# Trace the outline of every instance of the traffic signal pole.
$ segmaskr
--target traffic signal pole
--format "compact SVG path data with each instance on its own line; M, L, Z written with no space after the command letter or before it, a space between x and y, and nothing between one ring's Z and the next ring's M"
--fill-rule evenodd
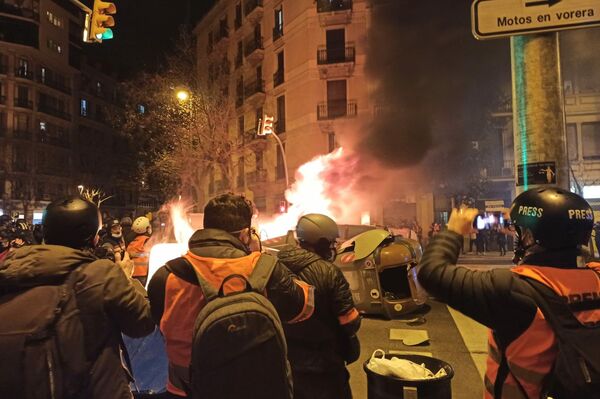
M568 190L570 186L568 157L566 139L563 89L560 64L559 37L557 32L529 35L511 36L513 122L516 186L517 194L537 186L556 185Z

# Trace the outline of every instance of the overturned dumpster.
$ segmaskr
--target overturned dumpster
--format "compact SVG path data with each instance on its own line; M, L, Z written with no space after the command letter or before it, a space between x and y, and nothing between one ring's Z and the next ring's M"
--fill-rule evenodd
M349 239L339 247L335 263L345 275L351 289L356 308L363 314L379 315L391 319L401 317L418 309L425 303L427 295L418 283L416 275L416 267L423 251L417 241L395 236L383 229L371 229Z

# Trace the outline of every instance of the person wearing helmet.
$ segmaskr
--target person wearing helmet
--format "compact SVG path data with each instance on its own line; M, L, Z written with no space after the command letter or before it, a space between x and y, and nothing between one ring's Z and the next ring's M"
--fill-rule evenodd
M136 235L132 230L132 226L133 222L131 217L127 216L120 218L120 224L122 228L122 233L125 243L127 247L131 241L136 237Z
M149 248L145 247L152 233L152 228L149 219L144 216L135 219L131 227L131 231L136 234L136 236L127 247L127 251L134 264L133 277L137 279L145 286L148 277L149 255Z
M437 235L426 249L419 267L418 278L423 287L433 296L490 328L489 351L485 381L485 398L545 398L549 395L557 399L574 397L591 398L565 393L570 388L558 383L553 370L558 351L556 335L540 311L538 289L546 290L555 298L579 298L586 311L570 303L568 308L580 322L600 323L600 309L592 299L600 294L600 266L582 262L593 226L593 212L588 203L578 195L556 187L533 188L516 197L508 214L516 233L514 267L510 269L494 269L487 271L475 271L455 266L459 255L462 235L470 229L478 210L468 209L454 210L448 223L448 230ZM589 345L599 345L596 340Z
M342 273L332 262L336 256L336 241L339 236L337 223L328 216L320 214L307 214L300 218L296 227L296 236L300 246L287 246L278 253L279 260L304 281L315 287L315 313L311 319L292 325L284 325L287 342L294 380L294 399L325 398L347 399L352 397L346 365L358 360L361 348L356 334L360 326L361 318L354 305L349 285Z
M149 306L145 298L143 287L136 283L132 284L130 275L131 261L124 261L119 265L105 259L98 259L92 251L98 242L98 233L101 221L98 206L80 197L68 197L53 202L47 206L43 216L43 245L24 246L11 252L0 268L0 293L13 292L43 285L61 283L68 277L75 279L74 290L78 313L69 317L80 317L84 341L72 342L68 350L84 352L90 368L85 381L80 385L77 397L94 399L117 398L131 398L128 375L122 366L120 346L122 332L135 338L147 335L155 329ZM0 342L3 351L10 347L9 337L1 335ZM23 386L23 392L10 397L32 397L27 386ZM42 372L38 382L51 375L40 369L27 372L33 373ZM5 379L0 380L0 392L5 392L4 383L10 383ZM74 332L57 329L56 334ZM67 336L58 336L58 340L66 340ZM65 358L69 359L73 357L65 353ZM12 357L3 352L3 356ZM7 367L2 367L3 374ZM5 364L12 367L16 364Z
M113 253L116 260L123 259L126 251L126 247L123 235L123 231L119 219L111 219L107 226L107 232L105 236L100 243L100 247L104 248L109 253Z

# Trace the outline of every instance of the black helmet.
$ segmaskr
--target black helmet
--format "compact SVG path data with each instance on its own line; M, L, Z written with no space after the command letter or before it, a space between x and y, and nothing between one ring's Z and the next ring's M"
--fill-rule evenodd
M555 187L529 189L515 198L510 211L511 222L516 226L517 235L522 235L521 227L531 230L535 243L546 249L552 249L575 248L581 245L588 245L594 222L593 210L587 202L580 196L563 189Z
M95 238L99 230L101 221L101 216L98 207L94 204L79 197L70 197L53 202L47 206L43 216L43 223L44 242L47 244L60 245L78 249L89 247L93 247Z
M329 242L334 242L339 236L338 227L334 220L327 216L322 214L308 214L301 217L298 222L296 228L296 234L299 241L313 245L315 245L321 240L326 240Z

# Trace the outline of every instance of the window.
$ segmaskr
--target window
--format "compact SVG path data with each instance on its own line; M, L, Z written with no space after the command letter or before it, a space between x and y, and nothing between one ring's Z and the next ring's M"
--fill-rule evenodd
M236 4L235 13L235 28L236 30L240 28L242 24L242 7L241 2Z
M328 150L329 152L333 152L336 148L337 147L335 137L335 133L328 133Z
M336 29L334 30L327 30L326 33L327 63L336 63L345 61L345 29Z
M347 91L346 80L337 80L333 81L327 81L327 115L329 118L333 118L346 115L347 99Z
M256 170L263 170L264 166L263 156L263 152L259 150L255 152L255 158Z
M16 113L14 117L14 130L15 134L19 135L23 133L27 133L29 132L30 120L29 115L20 113Z
M277 179L284 179L285 177L285 169L283 155L282 151L280 146L277 146L277 158L276 171L276 175ZM283 143L284 151L285 149L285 143Z
M259 121L263 118L263 107L260 107L256 109L255 114L255 121L254 129L257 130L258 128ZM254 135L254 132L253 133Z
M577 125L571 123L566 125L567 141L567 145L569 160L578 160L578 148L577 129Z
M137 108L137 112L140 114L145 114L146 111L146 107L144 105L140 104L138 104Z
M15 88L15 105L20 107L31 108L32 108L32 105L29 99L29 88L25 86L20 86L20 85Z
M286 127L285 106L285 96L281 96L277 98L277 117L276 128L275 126L276 133L282 133L286 131Z
M40 72L40 78L42 83L46 83L47 75L47 68L43 67L41 67Z
M63 28L64 24L62 18L60 18L52 13L51 11L46 11L46 16L48 21L53 25L60 28Z
M283 35L283 10L282 5L281 5L274 9L274 20L273 39L274 41L282 37Z
M48 39L47 42L47 47L51 50L59 54L63 53L62 52L62 48L60 44L51 39Z
M16 71L16 75L19 77L24 78L31 78L32 76L32 72L30 69L30 64L28 60L23 58L19 58L18 62L18 66Z
M242 115L238 117L238 133L239 137L243 137L244 134L245 124L244 116Z
M208 54L210 54L212 52L213 46L214 37L213 39L213 33L212 31L208 33L207 53Z
M582 123L581 127L582 131L582 137L583 159L600 159L600 122L591 122L589 123Z
M284 82L284 51L280 51L282 52L277 53L277 62L276 71L274 74L274 87L276 87Z
M245 167L244 163L245 161L244 157L240 157L238 160L238 166L237 187L239 188L243 188L245 184Z
M81 99L80 104L80 115L84 117L87 117L88 115L88 103L87 99Z
M97 81L96 84L96 95L98 96L102 96L103 92L103 87L101 82L99 81Z

